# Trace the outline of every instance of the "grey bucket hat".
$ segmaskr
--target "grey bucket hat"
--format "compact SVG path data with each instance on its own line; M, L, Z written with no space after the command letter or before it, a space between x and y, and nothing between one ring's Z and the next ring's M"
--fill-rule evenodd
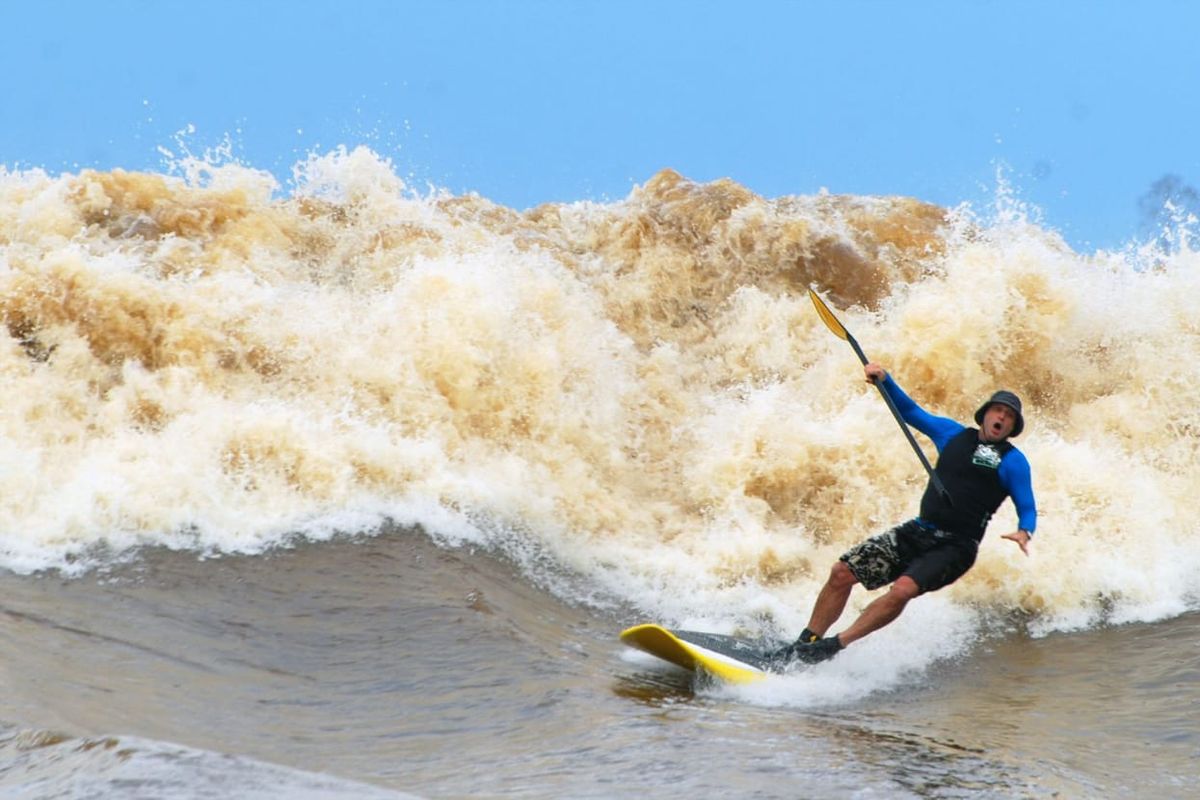
M982 405L975 413L974 418L977 424L982 425L985 412L991 405L999 403L1010 408L1015 412L1016 418L1010 437L1016 437L1022 432L1024 425L1021 399L1014 393L1003 389L994 393L989 400Z

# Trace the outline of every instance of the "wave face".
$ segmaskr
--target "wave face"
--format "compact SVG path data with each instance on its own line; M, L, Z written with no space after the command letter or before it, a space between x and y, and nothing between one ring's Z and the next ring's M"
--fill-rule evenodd
M822 325L805 293L820 290L873 359L884 363L912 396L932 411L965 420L996 387L1023 395L1028 425L1017 443L1031 459L1041 519L1031 559L997 536L1016 527L1011 505L1001 507L971 575L946 591L947 614L1025 612L1042 631L1174 616L1194 606L1200 579L1198 450L1200 417L1190 368L1200 347L1193 297L1200 296L1200 273L1192 250L1080 254L1012 209L989 221L904 198L833 196L763 198L728 180L701 185L664 170L619 202L544 205L520 213L480 197L414 192L375 153L362 149L313 157L295 167L295 186L284 199L269 174L241 166L187 165L182 174L0 172L0 409L0 565L22 574L52 567L75 572L143 545L250 554L290 540L376 530L385 520L422 526L439 541L495 546L547 583L569 574L560 591L626 602L671 621L795 632L830 564L848 545L914 514L925 475L850 351Z

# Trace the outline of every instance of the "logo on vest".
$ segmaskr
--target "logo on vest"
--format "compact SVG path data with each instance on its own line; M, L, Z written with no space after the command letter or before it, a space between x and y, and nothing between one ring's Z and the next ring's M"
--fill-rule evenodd
M1000 465L1002 457L996 448L989 444L980 443L974 451L971 462L975 465L991 469L998 469Z

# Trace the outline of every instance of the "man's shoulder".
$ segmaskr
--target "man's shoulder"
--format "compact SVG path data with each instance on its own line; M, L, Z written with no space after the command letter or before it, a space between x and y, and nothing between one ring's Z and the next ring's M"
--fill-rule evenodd
M1004 460L1007 461L1011 459L1014 463L1023 465L1027 467L1030 465L1024 452L1009 440L1004 441L1008 445L1003 455Z

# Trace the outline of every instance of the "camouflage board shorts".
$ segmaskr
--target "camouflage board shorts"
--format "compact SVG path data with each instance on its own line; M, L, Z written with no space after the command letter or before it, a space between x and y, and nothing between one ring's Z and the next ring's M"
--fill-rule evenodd
M934 591L952 583L968 571L975 561L978 545L973 539L924 526L914 519L868 539L853 547L840 557L865 588L872 590L891 583L903 575L907 575L915 581L922 592Z

